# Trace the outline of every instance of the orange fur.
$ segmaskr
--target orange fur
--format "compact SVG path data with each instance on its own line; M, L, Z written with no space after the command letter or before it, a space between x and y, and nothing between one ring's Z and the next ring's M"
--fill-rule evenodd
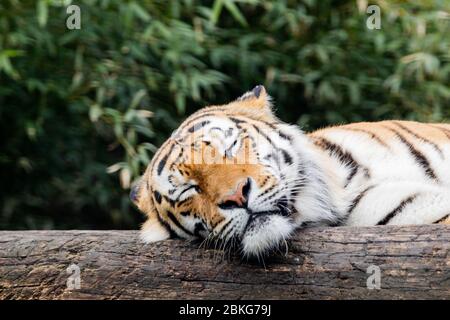
M223 218L216 206L222 202L224 198L232 192L244 177L252 177L258 184L262 184L267 175L259 164L242 164L226 165L230 160L223 157L219 157L213 148L204 147L199 150L189 147L190 153L183 153L183 162L178 168L182 170L184 176L196 180L201 191L199 195L192 200L180 205L172 206L170 202L163 199L160 204L154 199L152 187L152 174L154 167L168 151L175 142L171 138L161 147L148 167L142 181L136 205L140 210L146 214L149 220L153 222L157 213L166 220L168 211L178 216L183 212L189 212L207 222L208 226L213 227L222 222ZM186 123L202 114L212 112L218 115L244 116L253 119L269 122L277 121L271 110L269 98L264 88L258 98L254 97L241 101L236 101L224 106L213 106L205 108L188 117L178 130L182 130L187 127ZM244 147L239 151L247 156L254 154L249 139L244 141ZM218 164L204 164L206 158L218 157ZM189 141L195 141L195 133L191 133L191 137L182 137ZM177 155L174 151L168 162L172 162L176 160ZM194 159L201 159L202 163L196 165ZM143 224L144 229L150 225Z

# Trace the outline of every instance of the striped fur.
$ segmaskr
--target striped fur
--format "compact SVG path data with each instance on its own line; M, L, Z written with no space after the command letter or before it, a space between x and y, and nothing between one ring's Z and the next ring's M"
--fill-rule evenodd
M296 228L307 225L373 225L450 223L450 124L428 124L405 121L387 121L372 123L357 123L329 127L306 134L296 127L282 122L272 113L270 98L261 85L227 105L207 107L191 115L158 150L140 181L132 192L135 203L149 218L142 228L142 238L149 243L173 237L191 239L200 238L217 243L224 249L233 246L241 249L244 255L261 255L283 244Z

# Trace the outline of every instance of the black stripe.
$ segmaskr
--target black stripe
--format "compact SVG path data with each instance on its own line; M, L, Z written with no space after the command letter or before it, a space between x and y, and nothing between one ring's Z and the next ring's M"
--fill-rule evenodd
M192 197L189 197L185 199L180 201L176 201L176 207L178 208L185 204L185 203L190 202L192 201Z
M249 118L250 120L258 123L263 124L267 126L277 133L277 135L281 138L290 142L292 141L292 137L287 134L283 133L276 125L276 123L273 123L258 119ZM245 121L239 120L241 119L234 118L234 119L239 121L243 122ZM252 123L253 126L256 126L254 125L256 124Z
M295 190L291 190L290 193L291 199L296 199L296 198L299 193L307 184L308 177L306 177L304 169L300 166L302 165L298 165L298 174L297 176L302 179L301 180L295 184L293 188Z
M276 132L279 137L283 139L288 141L288 142L292 143L293 138L289 135L281 131L276 125L277 124L271 123L263 120L251 119L253 120L260 123L264 124L269 127L274 131Z
M218 237L223 234L228 227L232 221L232 219L230 219L222 228L217 235L217 237Z
M411 196L402 201L399 205L385 216L382 220L377 223L377 225L386 225L391 219L402 211L407 205L411 203L417 198L418 194L415 194Z
M389 146L379 137L374 133L368 130L357 128L349 128L344 126L342 127L338 127L341 129L358 132L364 133L368 135L373 139L377 141L378 143L387 148L389 148Z
M157 164L164 153L164 150L168 144L172 143L169 138L161 145L155 154L152 160L152 162L150 172L153 172L154 169Z
M196 116L191 119L187 120L186 118L186 122L182 123L182 124L177 131L180 132L183 130L195 121L208 116L214 116L218 114L215 112L207 111Z
M293 161L292 157L286 150L282 149L281 152L282 152L285 163L289 164L289 165L293 163Z
M221 217L221 218L218 222L213 225L213 223L212 225L213 221L211 221L211 225L212 229L214 229L221 223L226 219L223 217Z
M235 123L239 128L241 123L250 124L256 129L256 130L268 140L269 140L272 145L272 141L267 135L267 134L262 133L260 129L255 127L257 126L254 123L246 121L248 120L256 122L260 124L263 124L269 127L277 133L279 137L290 142L292 142L293 138L287 134L282 132L276 125L276 123L273 123L258 119L249 118L245 120L240 119L236 117L229 117L229 119Z
M435 128L440 130L441 132L445 134L448 139L450 140L450 130L445 128L440 127L439 125L434 124L430 125Z
M211 122L209 120L205 120L198 123L196 123L190 127L187 131L190 133L192 133L201 129L205 126Z
M154 197L155 199L158 204L161 204L162 197L160 193L159 192L155 190L154 193L153 191Z
M374 185L372 186L370 186L363 190L353 201L348 210L348 214L352 213L353 211L357 206L362 199L368 192L369 191L375 187Z
M168 202L171 207L174 208L175 206L176 201L164 195L163 198L164 198L166 202Z
M195 225L194 231L194 235L197 237L201 238L202 237L200 233L202 231L206 231L205 227L204 227L203 223L199 222L198 221Z
M231 229L227 230L226 234L222 234L221 238L224 240L227 240L228 236L235 230L236 225L233 225L233 227Z
M197 189L199 187L196 185L191 185L189 186L184 188L179 194L174 201L180 203L178 204L183 203L187 200L191 198L192 197L189 197L183 200L184 201L179 201L180 197L185 193L193 189Z
M160 161L158 164L157 169L157 174L160 175L161 175L162 172L168 159L174 148L175 144L172 144L169 150L166 154Z
M247 124L247 122L243 120L241 120L237 118L233 117L229 117L230 120L238 126L236 127L240 127L240 124L243 123Z
M277 124L271 123L263 120L255 119L251 119L257 122L264 124L269 127L276 132L279 137L283 139L289 141L287 142L292 142L293 138L289 135L281 131L276 125Z
M254 124L252 124L252 125L257 132L259 134L267 140L273 147L273 148L277 149L270 137L268 136L263 132Z
M314 141L314 144L323 149L328 151L330 155L336 155L339 161L345 166L349 166L351 170L347 178L347 181L345 187L349 184L357 172L359 167L361 166L353 157L350 152L346 151L336 144L324 138L320 137ZM366 173L369 170L366 168Z
M426 175L430 177L431 179L438 180L436 175L434 171L431 167L429 160L418 150L401 134L396 130L392 128L388 127L385 127L394 133L400 140L403 144L405 144L410 152L410 153L418 163L424 170Z
M277 126L274 124L263 120L257 119L251 119L257 122L263 123L264 124L274 130L278 130Z
M358 168L356 167L352 167L352 168L348 176L347 175L346 184L343 186L346 187L349 185L351 181L357 173L358 172Z
M443 222L450 217L450 214L448 214L438 220L432 223L434 224L438 224Z
M175 216L171 211L167 211L167 215L170 220L180 229L187 234L193 236L193 233L188 230L182 226L180 222L179 222Z
M278 129L277 128L278 135L282 138L289 141L290 142L292 142L293 138L289 135L284 133Z
M408 128L404 125L398 122L394 122L394 124L419 140L429 144L430 145L439 153L442 158L443 156L443 152L436 143L433 142L419 135Z
M276 125L281 123L273 123L269 122L259 119L250 119L256 122L267 126L271 129L276 132L279 137L290 142L292 142L293 138L289 135L281 131ZM254 123L253 125L255 125Z
M163 220L161 216L160 215L158 210L156 210L157 214L157 218L160 223L166 228L169 233L171 239L178 238L179 238L178 234L171 228L170 224Z

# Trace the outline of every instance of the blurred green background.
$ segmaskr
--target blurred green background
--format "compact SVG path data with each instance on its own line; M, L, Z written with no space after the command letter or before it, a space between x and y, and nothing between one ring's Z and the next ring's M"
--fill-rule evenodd
M398 118L425 121L449 121L450 114L450 1L315 1L236 1L226 0L204 1L187 0L145 1L102 0L66 1L42 0L38 1L2 0L0 4L0 128L1 136L0 161L0 229L83 228L110 229L137 228L143 217L129 204L127 187L144 170L155 150L188 114L205 105L226 103L257 84L264 84L274 99L278 115L285 121L298 124L307 130L330 124L354 121ZM66 29L66 8L71 2L81 7L81 30ZM366 27L367 4L378 4L381 9L381 30L371 30Z

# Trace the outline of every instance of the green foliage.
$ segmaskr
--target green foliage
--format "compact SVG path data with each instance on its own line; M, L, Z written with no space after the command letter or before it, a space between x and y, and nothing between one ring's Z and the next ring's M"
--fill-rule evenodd
M0 153L1 199L0 228L136 228L142 216L130 207L126 188L144 170L156 148L188 114L205 105L227 102L257 84L263 83L274 98L278 114L282 119L310 129L334 123L392 118L414 119L424 121L448 121L450 114L450 8L447 0L409 1L373 1L381 7L381 30L369 30L366 26L366 1L308 1L157 0L93 0L73 1L81 6L81 30L66 29L66 8L72 1L42 0L37 1L3 0L0 5L0 127L3 144Z

